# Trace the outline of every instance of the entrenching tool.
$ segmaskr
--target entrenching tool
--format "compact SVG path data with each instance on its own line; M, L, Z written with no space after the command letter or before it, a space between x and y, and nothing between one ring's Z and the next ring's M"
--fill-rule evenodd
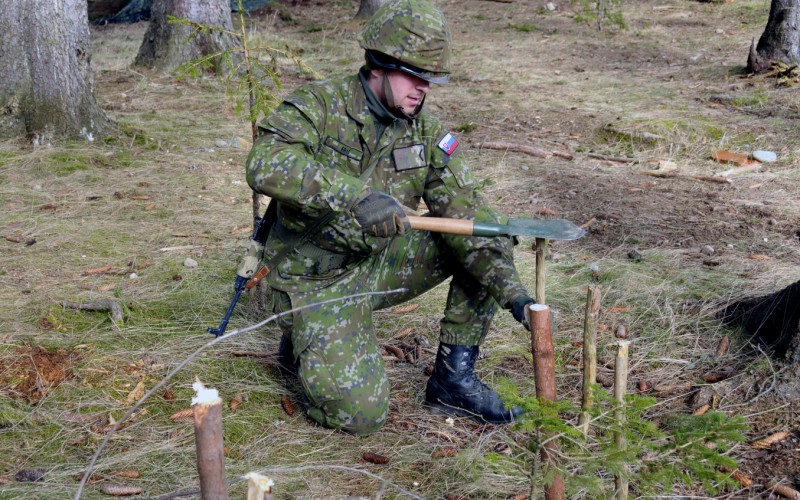
M586 231L570 221L561 219L509 219L508 224L501 224L487 223L469 220L431 217L408 216L412 228L434 232L474 236L490 237L505 236L525 236L540 239L563 240L576 240L585 235Z
M581 238L586 231L568 220L546 219L510 219L508 224L498 224L478 222L470 220L429 217L409 216L409 220L413 229L424 230L434 232L486 237L509 236L525 236L537 238L537 241L545 239L562 240L573 240ZM245 256L236 277L234 285L234 296L219 326L215 328L207 328L208 332L218 337L224 334L233 311L242 293L252 288L268 274L270 266L258 264L274 215L265 214L264 218L257 223ZM321 217L296 242L304 241L308 235L317 230L332 219L332 217ZM273 258L276 263L287 254L283 253ZM287 245L284 253L291 249L294 245Z

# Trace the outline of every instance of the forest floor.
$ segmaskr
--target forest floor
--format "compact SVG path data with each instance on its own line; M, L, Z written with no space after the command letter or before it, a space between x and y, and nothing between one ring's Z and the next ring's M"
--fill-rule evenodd
M555 310L558 395L574 407L562 410L564 422L574 427L582 377L580 359L587 285L597 281L603 289L598 323L600 372L608 378L613 370L617 326L626 327L631 344L629 393L653 398L636 418L655 425L648 431L630 424L637 456L627 459L633 496L684 498L769 498L771 484L800 488L800 369L774 357L739 331L724 328L713 314L730 301L772 293L800 279L800 98L790 79L744 73L749 45L764 30L770 2L756 0L710 3L682 0L644 0L621 2L627 29L576 22L576 6L561 0L551 12L542 1L436 0L453 26L455 68L451 84L433 89L425 105L454 131L490 203L515 217L566 218L588 229L581 241L550 243L545 301ZM110 140L33 146L25 139L0 143L0 428L0 498L68 498L77 492L78 481L114 422L179 364L213 338L204 329L217 324L228 305L238 257L248 237L253 205L243 171L251 130L216 78L182 79L131 66L147 26L141 23L92 28L96 96L121 131ZM189 407L195 378L219 390L226 404L223 423L228 477L261 469L275 480L276 498L539 498L542 481L532 444L538 436L526 428L483 425L459 418L452 422L423 408L426 366L434 359L433 346L415 364L385 357L392 389L389 423L371 437L358 438L317 426L305 417L300 401L276 370L277 327L269 325L206 349L150 397L103 448L83 497L101 499L103 484L124 483L156 496L197 486L192 424L169 417ZM264 9L246 19L254 41L292 49L325 78L355 72L363 59L357 44L356 1L287 1L279 11ZM500 311L488 336L478 372L492 386L507 382L530 403L534 392L529 336L508 314ZM570 499L612 497L614 466L622 460L603 445L614 429L605 412L585 445L565 435L564 465ZM376 332L381 345L420 340L436 345L446 285L413 302L417 309L376 312ZM732 166L711 159L716 150L749 155L757 150L774 151L777 161L725 177ZM751 486L696 470L715 465L713 453L735 459ZM279 58L283 94L314 78ZM529 239L515 250L519 269L532 290L535 260ZM229 329L258 322L253 300L243 299ZM107 303L121 305L123 321L113 323L107 311L79 311L74 303ZM506 142L547 152L546 158L483 147L490 142ZM665 488L647 483L646 472L691 472L685 481L675 476ZM701 451L690 443L671 449L686 429L700 430ZM727 440L713 433L741 422L742 438ZM778 432L783 438L759 448L748 443ZM364 460L366 451L386 457L385 465ZM133 469L142 477L125 479L120 472ZM232 485L232 495L244 495L242 482ZM705 415L692 415L706 404L714 408Z

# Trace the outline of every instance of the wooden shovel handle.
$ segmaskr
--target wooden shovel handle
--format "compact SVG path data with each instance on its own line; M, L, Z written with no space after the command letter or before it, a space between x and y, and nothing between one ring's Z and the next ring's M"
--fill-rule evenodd
M472 220L414 216L408 216L412 228L415 229L440 233L444 233L464 235L473 235L473 226L474 222Z

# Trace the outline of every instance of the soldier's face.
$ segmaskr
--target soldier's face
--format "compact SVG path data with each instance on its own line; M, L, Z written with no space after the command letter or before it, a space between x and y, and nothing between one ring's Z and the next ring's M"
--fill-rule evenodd
M430 83L427 81L413 75L397 70L389 70L386 75L389 81L394 98L395 103L388 103L400 108L408 115L413 115L423 98L430 91Z

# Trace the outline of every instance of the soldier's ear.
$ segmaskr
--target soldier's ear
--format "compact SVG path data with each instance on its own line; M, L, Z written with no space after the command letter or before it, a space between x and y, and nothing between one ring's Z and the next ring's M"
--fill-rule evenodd
M369 79L374 79L381 78L385 73L384 69L378 68L371 68L370 71Z

